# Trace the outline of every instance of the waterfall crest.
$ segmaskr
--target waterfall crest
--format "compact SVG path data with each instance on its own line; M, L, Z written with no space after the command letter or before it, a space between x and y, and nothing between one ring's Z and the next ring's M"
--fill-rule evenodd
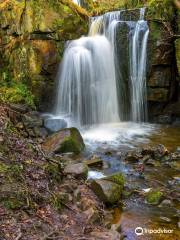
M124 19L123 11L110 12L98 17L92 17L90 20L90 25L88 37L81 37L80 39L71 41L67 44L61 66L59 77L58 94L55 111L55 114L65 118L71 125L80 127L88 125L117 122L125 120L130 120L138 122L146 120L146 55L147 43L149 31L147 23L144 19L145 8L139 10L139 21L131 21ZM126 52L123 45L124 39L121 39L121 31L125 28L128 34L126 41L128 46ZM126 63L123 63L123 58L129 56Z

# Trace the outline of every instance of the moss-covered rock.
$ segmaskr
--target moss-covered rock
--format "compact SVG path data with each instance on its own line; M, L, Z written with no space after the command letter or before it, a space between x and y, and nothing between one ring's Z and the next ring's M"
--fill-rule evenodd
M117 184L113 182L101 179L99 180L95 180L91 183L91 187L94 192L100 200L104 203L108 205L112 205L116 203L120 200L122 192L122 187Z
M154 190L150 191L148 194L147 192L146 199L147 203L153 205L158 205L161 201L163 197L163 193L161 191L157 190Z
M78 130L79 129L73 128L67 128L62 130L61 130L58 132L49 137L45 143L43 145L43 150L48 153L53 153L51 152L59 153L63 153L72 152L76 154L77 154L84 150L85 146L81 135Z
M100 179L92 181L91 186L91 187L94 192L98 197L98 198L106 204L108 205L112 205L118 202L121 198L122 193L124 185L124 178L122 174L121 173L117 173L110 176Z
M124 186L125 180L125 179L122 173L117 173L113 174L102 179L113 182L121 186Z

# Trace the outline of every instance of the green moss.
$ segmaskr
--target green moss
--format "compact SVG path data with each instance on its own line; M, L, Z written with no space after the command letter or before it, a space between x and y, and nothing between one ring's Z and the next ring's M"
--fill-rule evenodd
M51 180L54 180L58 182L61 182L62 178L61 174L59 173L61 173L61 169L59 165L50 163L45 166L45 171L48 176Z
M75 154L79 154L80 152L84 150L85 146L82 138L80 134L79 135L79 131L75 128L71 128L70 131L71 131L71 135L64 138L64 140L59 149L59 152L65 153L68 152L74 152Z
M11 199L3 200L2 202L4 206L8 209L14 210L21 209L19 208L23 207L24 203L22 200L14 198L9 198Z
M112 175L105 178L102 179L104 179L115 183L119 185L123 186L125 182L125 178L124 178L123 174L119 173L116 173Z
M146 195L146 199L147 203L151 204L152 205L158 205L162 199L163 195L163 193L161 191L157 190L153 190L151 191Z
M0 173L6 173L8 170L8 166L5 164L0 162Z
M172 0L148 0L147 3L148 8L148 12L147 16L148 18L159 19L167 21L172 21L172 20L175 16L175 8L174 4Z
M32 107L34 107L34 97L26 85L22 83L17 83L13 82L12 81L11 86L4 86L0 88L0 101L7 103L19 103L26 104Z

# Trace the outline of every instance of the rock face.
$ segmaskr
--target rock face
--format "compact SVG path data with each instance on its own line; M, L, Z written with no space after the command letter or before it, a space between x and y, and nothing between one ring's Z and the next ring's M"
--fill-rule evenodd
M19 83L20 82L27 84L36 98L36 103L40 108L47 107L51 104L52 92L54 88L55 76L57 72L57 67L62 55L64 44L66 40L76 39L87 32L87 24L88 24L86 11L82 9L69 0L62 0L56 1L46 0L20 0L22 1L14 0L0 1L0 81L6 84L11 84L12 80Z
M175 9L169 7L167 11L170 15L170 17L165 14L159 15L157 10L152 15L152 9L149 9L146 17L148 21L150 31L149 35L148 48L148 69L147 78L148 94L149 116L150 120L160 123L172 123L175 119L177 115L175 111L170 114L166 109L167 105L172 104L177 104L179 96L178 90L179 86L179 82L178 78L180 71L178 74L179 56L178 50L179 46L179 40L176 40L175 35L178 34L175 25L177 26L178 20L178 16L176 16Z
M55 133L49 137L42 147L45 152L48 153L63 153L72 152L76 154L77 154L84 150L85 146L81 135L77 129L75 128L67 128L65 129L58 131L60 132Z
M121 196L124 184L124 179L122 175L123 174L118 173L117 174L111 175L111 176L96 180L95 180L91 183L91 187L92 189L101 201L108 205L112 205L118 202L121 198Z

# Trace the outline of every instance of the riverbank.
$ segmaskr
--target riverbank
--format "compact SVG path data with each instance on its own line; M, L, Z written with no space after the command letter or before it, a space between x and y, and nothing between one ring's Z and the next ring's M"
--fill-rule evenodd
M1 218L0 227L0 237L3 239L59 239L63 240L68 239L103 239L137 239L134 230L137 226L148 228L164 228L173 230L173 234L169 235L151 235L151 238L147 235L142 239L167 239L178 239L178 194L177 190L179 182L179 176L178 174L180 154L178 148L176 152L171 153L163 146L146 146L146 148L136 148L130 151L102 151L100 156L97 151L92 152L87 157L85 153L76 155L68 154L55 154L49 155L44 152L41 147L47 140L47 133L44 128L39 127L39 132L37 126L40 125L40 118L32 119L31 124L22 124L21 119L27 118L31 112L13 105L10 107L1 104L0 125L0 214ZM99 200L99 199L92 190L91 181L84 178L88 173L82 174L78 171L74 172L70 171L68 165L77 164L84 164L85 159L91 173L94 172L97 177L97 171L106 175L112 174L114 172L122 172L125 178L125 183L122 195L116 203L107 208L105 203Z

